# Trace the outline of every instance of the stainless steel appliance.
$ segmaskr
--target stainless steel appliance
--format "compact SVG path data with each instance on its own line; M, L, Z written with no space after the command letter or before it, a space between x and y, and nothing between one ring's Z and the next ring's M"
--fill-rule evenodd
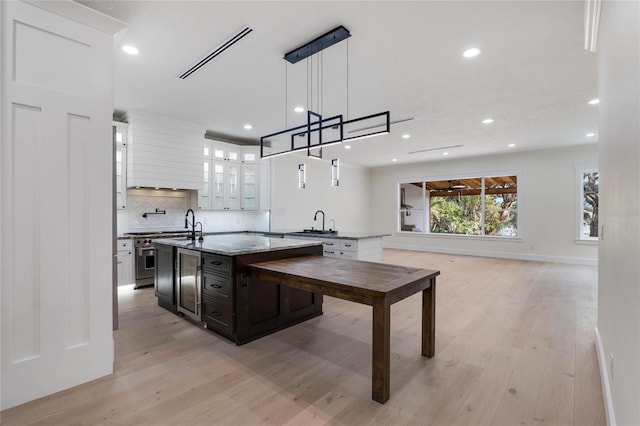
M127 234L135 237L134 241L135 255L135 284L134 288L138 288L153 285L155 277L155 250L154 239L165 238L180 237L186 235L186 231L165 231L163 232L134 232Z
M200 252L196 251L179 248L177 251L177 264L178 268L177 277L177 311L197 321L201 321L201 302L200 298L201 290L201 259Z
M135 288L137 288L154 284L155 270L155 247L151 238L145 237L143 238L136 238L134 244L136 254L135 257Z

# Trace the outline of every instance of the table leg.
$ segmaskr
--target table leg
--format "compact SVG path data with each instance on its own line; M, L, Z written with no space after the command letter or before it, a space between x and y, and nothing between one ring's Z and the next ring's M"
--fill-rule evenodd
M431 284L429 288L423 290L422 295L422 355L428 357L433 357L435 353L435 323L436 307L435 303L436 295L436 280L435 277L431 279Z
M372 399L383 404L389 399L390 395L390 306L383 301L373 304L373 325L372 348Z

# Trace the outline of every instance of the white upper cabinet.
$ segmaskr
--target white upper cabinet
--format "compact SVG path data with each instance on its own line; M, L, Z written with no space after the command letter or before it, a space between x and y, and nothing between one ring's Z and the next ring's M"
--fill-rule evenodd
M180 189L204 190L202 175L203 141L205 127L200 125L133 109L127 116L128 121L127 168L127 187L175 188Z
M127 189L126 175L127 139L127 123L113 122L113 126L115 127L115 140L116 144L115 151L115 170L116 180L115 184L116 200L116 209L126 209L126 187Z
M212 141L204 143L203 180L203 190L199 191L198 202L198 208L204 210L269 210L269 167L267 162L260 161L258 148L252 147L243 147L226 143Z

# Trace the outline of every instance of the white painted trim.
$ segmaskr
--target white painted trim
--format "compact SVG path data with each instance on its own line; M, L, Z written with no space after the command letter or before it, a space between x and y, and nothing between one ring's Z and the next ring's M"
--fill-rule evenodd
M389 243L385 242L382 247L386 248L399 249L430 252L473 256L523 260L569 264L592 266L597 266L599 260L595 258L584 258L560 256L541 255L512 252L505 252L481 250L473 250L429 247Z
M606 365L606 357L598 328L596 326L595 331L596 349L602 386L604 409L605 407L606 424L609 426L616 426L615 413Z
M25 2L63 17L111 35L115 35L119 32L130 26L124 22L107 15L103 13L73 1L27 0L21 0Z

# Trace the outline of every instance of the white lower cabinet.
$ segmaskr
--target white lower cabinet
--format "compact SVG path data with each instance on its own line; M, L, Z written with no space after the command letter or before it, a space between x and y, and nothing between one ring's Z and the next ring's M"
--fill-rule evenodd
M382 262L382 242L380 236L375 238L351 239L327 238L312 238L323 242L323 252L324 256L346 259L362 260L378 262Z
M126 240L117 240L117 280L118 286L133 284L134 282L134 265L133 244L133 240L130 239Z

